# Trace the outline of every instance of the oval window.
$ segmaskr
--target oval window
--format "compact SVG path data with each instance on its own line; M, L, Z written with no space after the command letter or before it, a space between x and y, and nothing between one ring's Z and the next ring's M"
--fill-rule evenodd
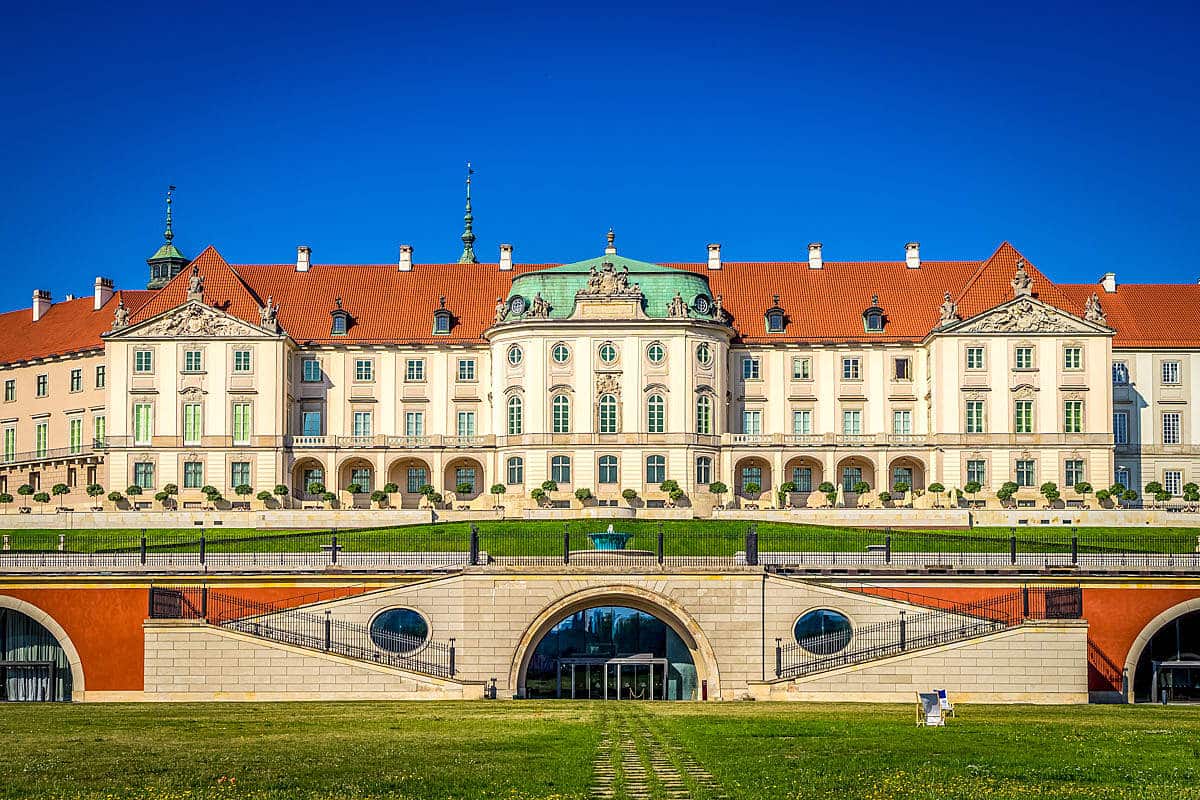
M647 349L647 357L652 364L658 365L662 364L665 359L665 347L659 342L652 342Z
M699 363L704 366L709 366L712 362L713 359L712 352L710 345L706 343L700 343L697 348L697 358Z
M419 649L428 640L429 632L428 624L423 616L415 610L407 608L396 608L384 611L375 617L370 624L370 636L375 645L385 651L397 653L407 653Z
M617 359L617 347L611 342L605 342L600 346L599 353L601 361L607 364L613 364Z
M794 628L794 636L801 647L811 653L818 655L830 655L841 651L848 645L853 635L852 626L849 619L841 613L827 609L817 609L803 614L796 622Z
M567 363L570 357L570 351L568 347L565 343L560 342L560 343L555 344L552 350L552 357L555 363L562 364Z
M523 356L521 348L514 344L507 352L507 357L510 364L516 366L521 363Z

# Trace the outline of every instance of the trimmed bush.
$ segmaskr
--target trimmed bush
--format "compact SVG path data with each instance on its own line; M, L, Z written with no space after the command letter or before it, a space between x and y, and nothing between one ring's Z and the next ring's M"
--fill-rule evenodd
M399 486L394 483L387 483L382 489L383 492L387 494L394 494L399 493Z
M590 488L582 487L575 490L574 495L579 502L585 502L593 497Z

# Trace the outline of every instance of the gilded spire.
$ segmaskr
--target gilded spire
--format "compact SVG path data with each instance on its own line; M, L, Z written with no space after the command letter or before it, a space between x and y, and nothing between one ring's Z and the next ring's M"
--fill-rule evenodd
M467 264L478 263L474 250L474 245L476 238L473 232L473 218L471 202L471 177L474 173L470 162L467 162L466 193L466 199L464 221L464 231L461 237L464 247L458 263Z
M169 185L166 197L166 225L164 235L166 244L170 245L173 240L172 203L172 197L176 187L173 185Z

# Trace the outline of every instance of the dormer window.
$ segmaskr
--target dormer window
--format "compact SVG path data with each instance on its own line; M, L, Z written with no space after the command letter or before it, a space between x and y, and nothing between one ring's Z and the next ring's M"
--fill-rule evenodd
M347 334L350 323L350 314L342 308L342 298L339 297L335 299L336 308L330 312L332 320L331 323L331 335L336 336L343 336Z
M878 295L872 295L872 306L863 312L864 330L869 333L879 333L884 331L885 319L883 309L879 307Z
M769 333L780 333L784 332L786 325L786 319L785 312L780 306L779 302L780 296L777 294L773 296L773 306L765 312L766 331Z
M445 296L439 297L440 307L434 311L433 330L433 334L438 335L448 335L451 330L453 318L452 312L445 308L446 300Z

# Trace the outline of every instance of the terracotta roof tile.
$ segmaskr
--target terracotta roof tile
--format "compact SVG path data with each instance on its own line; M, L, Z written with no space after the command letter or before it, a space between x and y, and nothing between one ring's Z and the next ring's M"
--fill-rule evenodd
M104 344L99 336L111 328L115 306L123 299L130 312L138 308L152 296L154 292L122 290L118 292L99 311L93 310L94 299L90 296L54 303L38 322L33 321L32 310L28 308L0 314L0 363L7 364L61 355L80 353L101 348Z
M1200 284L1119 284L1115 293L1107 293L1097 284L1060 284L1058 288L1081 308L1091 294L1096 293L1107 318L1107 324L1116 330L1113 342L1113 348L1200 348Z

